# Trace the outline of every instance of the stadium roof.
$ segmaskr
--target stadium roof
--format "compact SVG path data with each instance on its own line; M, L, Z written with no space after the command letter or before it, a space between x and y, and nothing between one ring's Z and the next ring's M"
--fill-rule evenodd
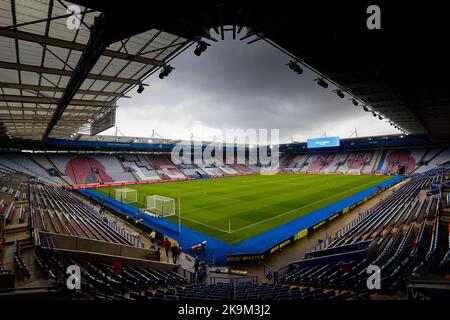
M204 40L210 43L222 39L226 30L235 37L244 26L248 34L240 39L250 42L267 41L294 59L317 72L318 76L334 83L346 93L347 98L355 97L360 101L358 108L367 105L369 109L413 134L425 134L434 139L448 139L450 118L450 52L443 36L450 31L446 11L434 7L429 9L413 3L396 7L392 4L382 4L382 30L370 30L366 27L367 7L372 2L360 3L302 3L301 10L292 7L292 1L282 0L275 5L258 1L239 2L228 0L186 1L170 5L164 2L71 0L83 11L83 23L77 32L67 30L65 6L70 2L49 0L44 2L18 1L1 1L0 39L1 51L0 117L3 128L15 137L38 139L43 136L66 137L104 110L111 108L120 97L193 41ZM25 22L40 19L44 21L33 25L19 25ZM94 16L99 16L90 34L87 27L94 25ZM58 15L65 18L51 20ZM40 87L33 91L30 85ZM3 82L8 82L11 87L7 88Z
M57 138L67 138L76 131L91 133L102 131L114 124L115 107L119 98L126 97L126 93L141 82L158 68L165 65L168 60L190 43L184 38L155 29L149 29L142 32L120 35L118 42L114 37L114 28L100 40L91 36L91 29L99 12L79 5L81 22L79 28L69 29L67 25L68 17L67 9L72 3L65 1L41 0L43 1L0 1L0 135L6 136L16 139L28 139L39 140L46 136Z

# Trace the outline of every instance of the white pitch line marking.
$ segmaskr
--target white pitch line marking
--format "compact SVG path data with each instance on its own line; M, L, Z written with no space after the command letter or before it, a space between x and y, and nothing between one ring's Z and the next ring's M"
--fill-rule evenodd
M369 183L364 184L347 190L342 192L323 199L313 202L301 207L293 209L283 213L276 216L271 217L264 220L259 221L250 225L234 230L228 233L232 233L237 232L262 223L282 216L286 215L295 211L297 211L304 208L321 202L345 193L350 191L364 186L370 184L374 183L373 182L369 182ZM378 179L375 182L382 180L385 177Z

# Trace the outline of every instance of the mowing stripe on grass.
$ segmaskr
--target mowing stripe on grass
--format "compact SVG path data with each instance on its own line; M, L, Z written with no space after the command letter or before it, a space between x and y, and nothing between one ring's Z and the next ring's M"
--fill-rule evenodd
M293 209L283 213L252 224L235 230L231 231L231 233L237 232L254 226L282 216L292 213L299 210L310 206L321 202L332 198L348 192L362 187L369 184L373 184L375 182L368 182L370 183L367 183L347 190L317 201L308 204L298 208ZM377 181L383 180L385 178L382 178L375 181L376 182Z
M390 177L341 175L288 175L280 174L271 176L247 176L218 179L198 180L133 186L138 192L138 203L131 204L138 208L146 208L145 196L156 194L176 199L181 196L181 217L183 226L231 244L237 243L271 229L289 222L294 219L308 214L341 199L380 183L380 180L388 180ZM111 191L122 186L98 189L101 194L112 195ZM179 223L176 215L164 218L175 223ZM231 220L233 229L229 226Z

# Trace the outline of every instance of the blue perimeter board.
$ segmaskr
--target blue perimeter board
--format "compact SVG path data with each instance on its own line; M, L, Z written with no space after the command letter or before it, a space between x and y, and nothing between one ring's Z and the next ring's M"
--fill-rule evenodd
M395 184L405 178L399 174L384 182L320 209L298 218L285 224L233 245L182 226L180 236L178 224L164 219L154 217L144 214L141 218L143 224L164 234L168 237L177 241L185 251L189 248L206 240L206 252L201 258L205 260L212 261L217 265L227 265L227 255L250 255L263 254L270 249L295 235L300 231L307 229L323 221L337 213L373 195L378 192L378 187L387 188ZM103 195L89 189L79 189L78 191L87 196L102 202L113 209L122 213L131 218L141 211L134 207Z

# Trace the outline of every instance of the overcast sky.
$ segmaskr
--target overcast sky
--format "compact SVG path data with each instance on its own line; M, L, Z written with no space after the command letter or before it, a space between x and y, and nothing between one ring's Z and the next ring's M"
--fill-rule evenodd
M131 99L121 98L117 112L117 124L120 131L127 136L151 137L153 128L161 137L175 139L189 139L196 122L201 121L203 128L203 140L212 140L215 135L220 142L220 134L227 129L248 129L253 128L280 129L280 142L286 142L291 140L304 141L308 138L320 137L324 135L348 138L356 127L359 136L398 133L388 124L363 111L361 107L354 107L347 98L341 99L336 95L331 85L326 89L321 88L312 80L318 77L307 70L300 76L284 65L289 61L288 57L262 40L249 45L244 41L227 39L213 44L199 57L193 55L194 45L174 59L171 64L175 69L169 76L161 81L156 74L146 80L147 86L141 95L134 90L130 92ZM113 134L115 130L111 128L102 134Z

